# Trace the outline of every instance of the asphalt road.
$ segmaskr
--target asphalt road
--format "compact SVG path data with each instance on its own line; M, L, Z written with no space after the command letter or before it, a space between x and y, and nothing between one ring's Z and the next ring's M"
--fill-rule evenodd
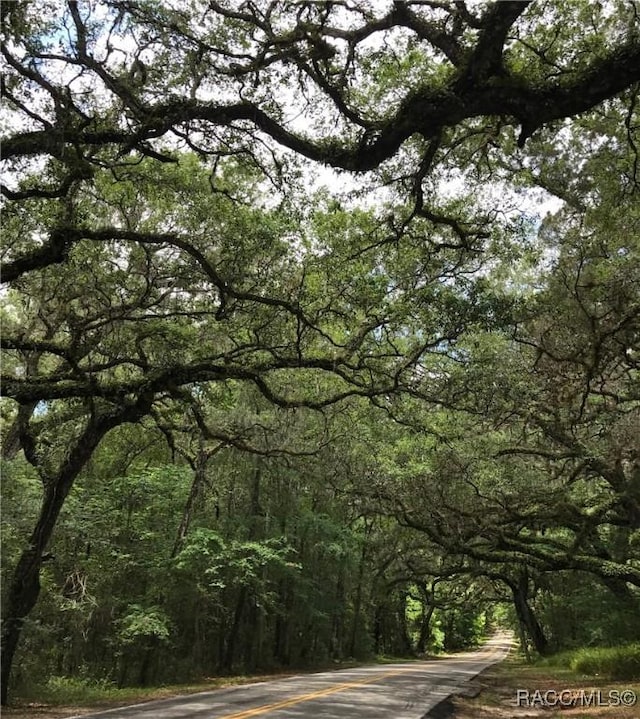
M505 657L511 644L511 636L505 633L495 636L478 651L458 654L436 660L384 666L380 665L290 677L283 679L228 688L119 708L84 716L85 719L249 719L256 717L267 719L421 719L428 710L460 688L482 670Z

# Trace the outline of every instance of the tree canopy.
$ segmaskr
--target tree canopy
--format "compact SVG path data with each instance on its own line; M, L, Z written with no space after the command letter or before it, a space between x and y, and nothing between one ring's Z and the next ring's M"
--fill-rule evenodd
M14 657L29 618L44 585L44 613L71 601L94 633L90 662L119 661L119 682L152 676L151 656L181 626L202 667L230 671L242 653L244 666L380 651L426 650L434 610L443 623L448 647L468 640L481 613L493 602L511 600L524 641L542 652L563 642L556 615L536 616L554 573L595 578L625 611L637 605L640 576L637 547L640 524L638 221L638 83L640 79L640 18L636 2L486 2L161 2L102 0L98 3L3 2L3 331L3 452L11 479L2 675L4 703ZM132 590L106 550L107 527L90 523L79 508L116 515L116 550L149 593ZM189 636L180 602L201 622ZM20 507L19 492L42 504L38 513ZM160 591L162 571L171 575L171 593ZM79 636L62 664L83 652ZM465 581L482 595L473 610ZM150 556L130 550L137 537ZM307 636L295 656L292 636ZM154 487L169 497L156 506Z

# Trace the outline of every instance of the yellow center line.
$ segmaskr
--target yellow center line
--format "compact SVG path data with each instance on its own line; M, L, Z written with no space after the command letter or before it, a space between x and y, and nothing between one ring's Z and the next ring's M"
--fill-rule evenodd
M402 672L411 671L414 667L398 669L370 677L369 679L335 685L325 689L301 695L282 701L249 709L236 713L222 716L220 719L248 719L275 710L283 708L339 692L373 683Z

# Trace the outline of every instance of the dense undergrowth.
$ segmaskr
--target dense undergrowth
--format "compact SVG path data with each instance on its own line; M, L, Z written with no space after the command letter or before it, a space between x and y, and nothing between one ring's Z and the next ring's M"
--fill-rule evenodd
M579 674L596 676L613 680L627 680L640 679L640 642L627 645L608 647L585 647L559 653L540 662L543 666L558 667L566 667Z

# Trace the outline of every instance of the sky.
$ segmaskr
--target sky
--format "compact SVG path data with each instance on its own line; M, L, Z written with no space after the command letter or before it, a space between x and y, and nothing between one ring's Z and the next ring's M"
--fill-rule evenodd
M374 208L392 201L391 192L383 186L355 200L356 193L372 174L356 176L308 161L302 164L303 183L311 194L320 190L336 195L345 203L351 202ZM542 218L558 210L563 202L542 190L516 191L506 183L494 182L492 186L477 189L478 197L491 204L500 204L505 211L524 213ZM110 98L104 87L96 82L95 76L79 76L75 66L51 60L48 64L52 78L58 83L72 87L79 94L86 94L100 105L108 106ZM95 56L102 59L107 53L107 45L112 48L112 59L117 64L130 62L131 54L138 44L132 34L114 32L109 36L104 32L97 37L95 44ZM284 108L288 108L286 125L293 131L308 132L310 119L302 106L299 92L290 84L281 86L281 94L278 99ZM450 173L449 179L441 179L435 195L439 198L450 198L460 194L464 191L463 173ZM14 115L5 103L3 114L3 134L32 128L24 126L24 115ZM96 0L80 5L81 11L99 23L108 18L109 12L105 4ZM53 49L63 54L69 51L72 33L60 28L49 33ZM202 101L220 101L215 88L202 89ZM62 12L62 3L45 2L42 7L53 14ZM382 46L382 34L373 34L367 44L374 49ZM370 6L377 12L385 12L390 2L375 2ZM13 171L5 174L5 182L10 186L15 186L17 177ZM179 140L169 135L161 141L179 147ZM32 100L34 107L40 103L36 92Z

